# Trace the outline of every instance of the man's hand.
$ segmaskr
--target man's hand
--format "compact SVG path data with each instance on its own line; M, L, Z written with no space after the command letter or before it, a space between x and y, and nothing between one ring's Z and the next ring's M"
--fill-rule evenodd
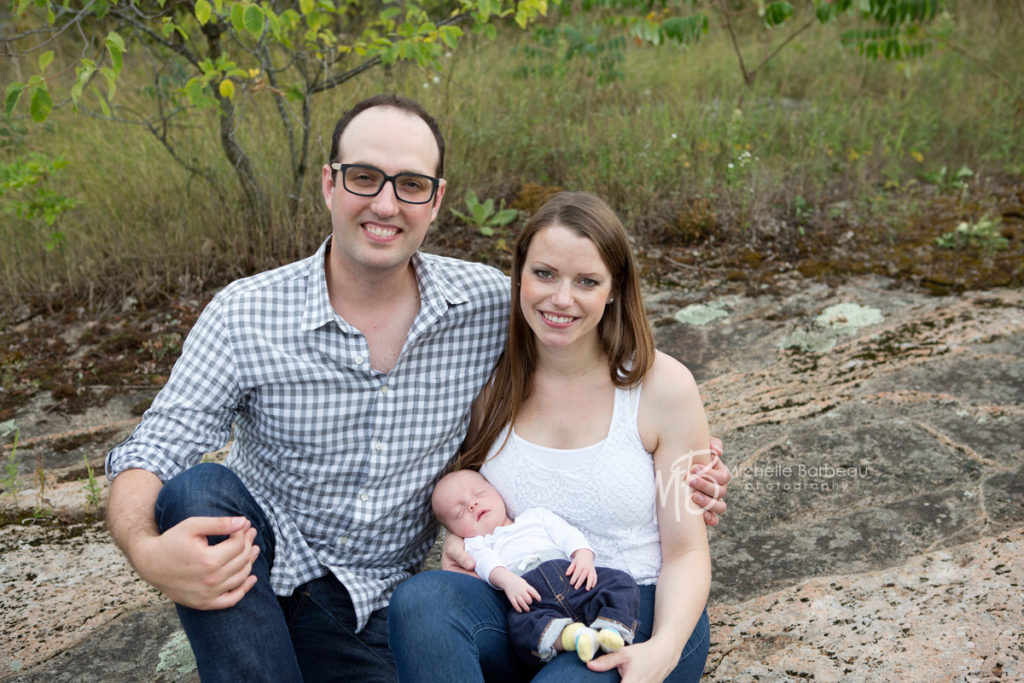
M578 590L585 582L585 589L588 591L593 588L596 584L597 579L594 564L594 551L584 548L575 551L572 556L572 560L566 572L566 576L570 576L570 583Z
M703 516L707 526L716 526L719 520L718 516L726 511L727 506L724 500L731 475L728 469L721 460L723 449L722 440L712 436L709 447L712 453L712 461L708 465L691 467L691 475L686 482L695 490L690 497L694 504L703 510Z
M244 517L192 517L184 520L162 534L140 538L130 550L129 558L142 578L153 585L173 601L184 606L202 610L224 609L237 604L256 582L256 576L251 575L252 565L259 553L259 546L253 544L257 531ZM207 536L228 536L222 541L214 545L209 544Z
M461 537L446 531L446 535L443 546L442 552L441 565L442 569L449 571L454 571L474 575L475 562L471 556L466 552L464 539Z

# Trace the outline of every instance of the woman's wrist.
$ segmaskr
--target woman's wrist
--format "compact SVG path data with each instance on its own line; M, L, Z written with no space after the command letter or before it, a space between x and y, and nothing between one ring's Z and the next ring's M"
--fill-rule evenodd
M669 665L670 672L681 657L683 648L681 643L676 640L663 635L655 634L646 642L655 650L657 654L665 663Z

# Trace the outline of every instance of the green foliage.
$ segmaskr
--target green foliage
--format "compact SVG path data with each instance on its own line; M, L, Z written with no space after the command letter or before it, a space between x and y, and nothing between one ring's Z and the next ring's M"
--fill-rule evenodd
M481 203L473 190L469 190L466 195L465 203L469 213L464 213L452 208L451 213L467 224L475 228L481 234L485 236L492 236L495 228L505 226L518 218L519 213L514 209L506 209L502 199L497 209L493 199L489 198Z
M249 217L263 232L268 228L270 208L265 179L252 167L251 152L239 141L238 109L258 97L271 97L287 144L287 173L276 169L294 217L300 202L302 181L309 168L313 96L332 89L378 66L408 62L425 69L437 69L442 55L456 46L466 26L476 33L495 36L494 22L507 20L523 28L547 12L548 0L456 0L438 5L429 0L367 6L355 0L332 2L312 0L280 4L247 0L199 0L177 3L118 0L76 4L55 0L17 0L12 7L19 32L2 36L17 61L17 73L39 72L8 84L4 97L7 117L27 113L33 121L44 122L52 113L55 95L77 110L146 128L159 140L173 160L213 185L216 175L212 167L200 164L185 146L190 130L202 125L204 113L215 113L220 127L220 143L227 166L235 172ZM128 63L132 69L147 73L146 100L124 96L117 87ZM48 48L59 37L64 44L60 59ZM75 73L71 86L52 73Z
M26 156L16 158L9 162L0 161L0 213L16 216L34 229L47 232L44 243L47 250L52 250L65 239L64 231L54 228L58 217L78 204L77 200L67 197L48 187L51 181L56 182L58 173L69 164L61 155L52 159L40 153L34 152Z
M87 479L82 481L83 487L87 496L87 505L98 509L101 498L102 490L97 480L93 469L90 464L87 456L83 454L87 475Z
M525 53L541 65L522 68L520 75L537 73L561 77L565 76L565 65L577 60L586 63L585 72L602 84L623 77L621 66L626 38L650 45L670 44L685 48L695 45L708 33L710 15L717 14L731 35L740 70L746 84L752 85L761 69L798 35L818 24L827 24L845 15L855 14L863 25L843 31L840 42L869 59L903 60L924 56L932 47L931 39L920 28L934 19L945 0L821 0L813 0L809 7L801 11L785 0L752 0L764 28L772 30L791 28L790 34L776 40L754 68L748 66L736 35L736 24L745 12L742 4L709 0L663 1L659 11L647 0L588 0L582 4L585 12L554 26L534 30L536 45Z
M966 166L962 166L954 173L950 173L948 167L943 165L938 171L920 174L923 179L930 183L935 185L943 192L957 191L963 193L968 189L968 181L974 177L974 172Z
M945 233L934 240L937 246L947 249L976 249L986 252L992 252L1004 249L1008 246L1009 240L999 233L1000 219L987 216L975 223L962 222L952 231Z

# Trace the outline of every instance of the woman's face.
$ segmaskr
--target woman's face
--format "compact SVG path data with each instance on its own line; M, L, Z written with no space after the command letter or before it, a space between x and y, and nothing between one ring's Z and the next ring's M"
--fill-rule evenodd
M610 298L614 295L611 275L593 242L559 223L537 231L529 245L522 270L519 298L522 314L535 335L538 345L563 348L597 341L597 328Z

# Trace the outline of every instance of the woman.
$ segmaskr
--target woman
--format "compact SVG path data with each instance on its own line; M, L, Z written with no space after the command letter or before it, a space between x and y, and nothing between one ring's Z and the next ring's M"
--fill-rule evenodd
M426 572L404 583L394 595L389 616L392 646L401 680L516 680L553 681L617 679L616 672L624 681L699 680L706 659L709 635L705 605L710 582L710 560L703 518L691 505L683 477L693 464L709 463L709 431L696 383L684 365L655 350L629 242L620 221L603 200L586 193L559 193L538 210L520 233L514 252L512 279L513 301L508 343L488 387L475 403L471 430L456 466L478 468L503 496L512 516L529 507L545 507L580 529L595 548L598 563L627 571L641 586L640 626L634 644L584 664L575 656L559 656L539 670L514 658L508 648L502 597L478 579L449 572ZM449 537L445 551L456 555L460 539ZM431 617L424 619L422 602L429 600Z

